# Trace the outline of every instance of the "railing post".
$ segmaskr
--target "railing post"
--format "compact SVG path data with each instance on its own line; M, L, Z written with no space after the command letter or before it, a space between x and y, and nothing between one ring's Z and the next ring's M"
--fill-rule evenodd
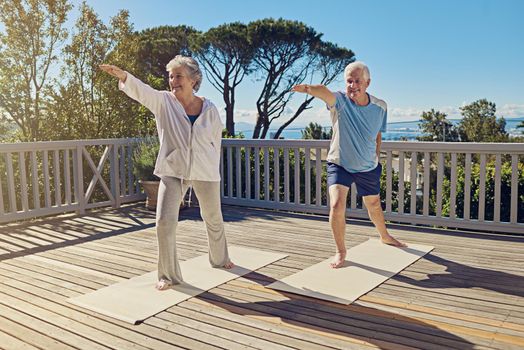
M76 155L74 164L75 170L76 168L75 175L75 195L78 205L77 214L84 214L86 205L85 200L84 186L83 175L83 153L82 151L84 146L78 144L75 151Z
M119 148L115 142L110 146L112 147L111 151L110 168L110 180L111 192L113 196L114 200L113 204L113 208L118 208L121 206L120 187L120 178L119 173L120 175L118 152Z

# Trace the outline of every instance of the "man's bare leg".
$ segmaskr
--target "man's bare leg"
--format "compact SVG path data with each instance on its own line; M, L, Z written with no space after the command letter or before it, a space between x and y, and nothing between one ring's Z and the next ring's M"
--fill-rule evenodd
M336 246L336 253L330 265L333 268L338 268L342 266L345 260L347 250L345 244L346 207L346 202L349 188L342 185L332 185L329 187L330 209L329 219Z
M370 195L368 196L364 196L363 199L365 205L368 211L369 216L371 220L374 224L380 236L382 242L386 244L398 247L406 247L407 245L399 241L389 234L386 226L383 212L380 201L380 195Z

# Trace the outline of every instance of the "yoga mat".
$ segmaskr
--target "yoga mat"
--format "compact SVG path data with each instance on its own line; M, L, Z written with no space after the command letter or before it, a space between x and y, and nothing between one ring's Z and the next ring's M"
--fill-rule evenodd
M180 262L182 273L185 283L174 286L170 289L163 291L156 290L155 286L158 279L155 271L120 282L83 295L67 299L70 303L129 323L135 324L174 305L229 281L288 256L286 255L233 246L229 246L229 255L236 266L231 269L211 268L208 258L208 254L202 255L192 259Z
M404 248L393 247L382 243L377 239L371 239L352 248L347 251L346 260L343 266L337 269L331 268L329 264L333 257L319 263L267 286L269 288L348 305L366 293L370 291L414 262L432 250L431 246L411 244Z

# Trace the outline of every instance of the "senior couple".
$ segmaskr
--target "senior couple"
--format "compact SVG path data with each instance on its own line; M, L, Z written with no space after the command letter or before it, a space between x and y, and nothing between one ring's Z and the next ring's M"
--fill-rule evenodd
M163 91L155 90L129 73L113 65L101 64L100 69L119 79L119 88L130 97L145 106L154 114L160 143L160 150L156 161L154 174L160 177L156 221L158 248L158 290L165 290L183 281L176 249L176 228L178 221L180 203L190 184L198 199L202 216L207 228L210 264L214 267L230 269L235 265L229 257L220 203L220 161L222 125L216 106L206 98L195 95L202 83L202 73L197 62L193 58L178 55L165 66L169 76L169 90ZM379 198L381 167L379 160L381 133L386 127L387 111L385 102L367 93L370 82L369 68L361 62L353 62L346 67L344 74L346 85L346 92L333 92L323 85L300 84L293 87L292 91L309 94L324 101L329 109L333 125L333 135L327 160L328 182L330 205L329 219L336 246L336 252L330 266L336 268L343 266L346 256L345 236L346 204L349 187L354 182L383 243L400 247L406 246L388 234Z

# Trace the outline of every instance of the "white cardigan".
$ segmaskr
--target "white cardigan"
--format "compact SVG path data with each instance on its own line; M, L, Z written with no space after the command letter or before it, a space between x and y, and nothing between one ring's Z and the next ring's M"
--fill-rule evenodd
M154 174L158 176L171 176L186 180L213 181L220 181L220 173L219 169L221 153L221 137L223 126L217 109L211 101L204 99L202 111L192 127L192 125L182 105L170 91L158 91L138 79L128 72L125 83L119 82L119 88L130 97L144 105L154 114L160 143L160 148L155 167Z

